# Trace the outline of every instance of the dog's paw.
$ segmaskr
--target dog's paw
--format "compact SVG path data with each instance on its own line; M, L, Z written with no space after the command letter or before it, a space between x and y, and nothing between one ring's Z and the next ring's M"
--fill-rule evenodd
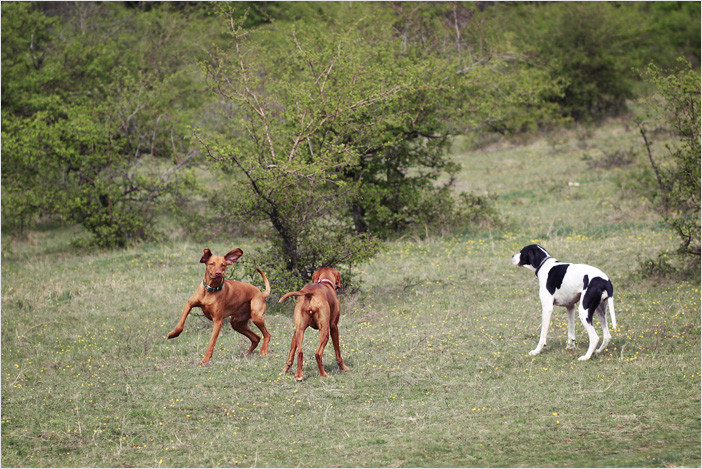
M301 382L303 381L303 377L302 376L298 377L296 375L295 379L297 382Z
M578 358L579 361L586 361L590 359L590 356L586 355L583 355Z
M167 337L169 339L175 338L179 336L181 332L182 331L177 331L173 330L175 331L170 332Z
M540 351L539 349L535 349L531 351L530 350L529 355L531 355L532 356L537 355L541 352Z

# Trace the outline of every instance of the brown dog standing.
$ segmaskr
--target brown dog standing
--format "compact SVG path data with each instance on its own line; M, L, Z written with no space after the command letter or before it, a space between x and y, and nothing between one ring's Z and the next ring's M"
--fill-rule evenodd
M265 300L270 294L270 285L266 276L261 270L257 269L265 283L265 292L261 292L257 287L246 283L225 279L224 274L227 266L235 263L244 252L238 248L222 256L213 255L210 249L205 248L200 262L206 264L204 280L193 295L186 303L180 319L174 330L167 335L169 339L178 337L183 330L185 321L192 308L200 307L206 317L213 321L213 331L205 355L200 364L207 364L212 356L215 344L225 318L229 317L232 328L250 339L251 345L246 354L252 353L258 344L261 338L250 329L248 323L250 318L263 334L263 344L260 351L261 356L268 353L268 345L271 337L265 326L263 316L266 310L266 304Z
M331 334L337 362L341 371L350 369L343 363L340 351L338 325L340 314L340 305L335 289L341 287L340 274L336 269L326 267L314 272L312 279L313 283L305 286L299 291L286 293L279 301L279 303L292 296L298 297L294 312L294 321L295 329L289 355L283 373L287 372L293 364L296 349L298 353L298 363L295 378L298 382L303 380L303 356L302 347L305 330L308 326L319 330L320 338L319 346L315 354L320 376L324 377L328 376L324 369L322 360L323 352Z

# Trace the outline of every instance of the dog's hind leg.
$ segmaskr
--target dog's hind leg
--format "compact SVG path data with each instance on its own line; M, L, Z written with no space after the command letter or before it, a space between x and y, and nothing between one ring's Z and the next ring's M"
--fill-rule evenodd
M305 330L304 328L300 328L300 330L296 329L294 337L295 343L295 347L297 351L297 367L295 375L295 380L299 382L303 381L303 351L302 347L303 343Z
M575 317L576 305L567 306L568 322L568 336L566 348L570 349L574 349L576 347L575 340L576 340L575 335Z
M232 321L230 322L233 329L238 332L247 337L251 341L251 345L249 349L245 352L245 356L251 353L255 350L259 343L260 337L256 334L250 329L248 324L248 320L240 323L236 323Z
M294 359L297 346L297 337L296 339L297 332L297 328L293 334L293 338L292 338L290 351L287 359L286 364L282 371L284 373L286 373L294 363Z
M590 359L597 345L599 338L592 323L592 318L589 314L588 310L585 309L581 301L579 308L579 315L580 319L588 334L589 340L588 350L587 350L586 354L578 358L578 360L582 361Z
M602 327L603 336L603 340L601 346L597 349L595 353L599 354L603 352L611 341L611 335L609 331L607 323L606 316L605 302L602 302L596 311Z
M317 350L315 354L315 358L318 366L320 377L327 377L328 375L325 370L323 364L323 353L326 346L329 340L330 335L329 326L320 325L319 330L320 342Z
M266 311L266 305L265 300L259 300L257 301L252 301L251 306L251 320L261 332L263 336L263 342L260 351L260 355L266 355L269 351L268 349L271 336L265 325L265 322L263 317Z

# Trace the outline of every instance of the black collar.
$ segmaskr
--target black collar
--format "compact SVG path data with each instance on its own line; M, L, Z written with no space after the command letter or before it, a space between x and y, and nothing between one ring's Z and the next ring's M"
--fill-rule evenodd
M222 290L224 283L225 283L223 278L223 282L220 285L216 287L212 287L205 283L205 281L202 282L208 292L217 292L221 290Z
M541 268L547 260L552 258L551 256L547 256L540 264L535 271L535 276L538 276L538 273Z

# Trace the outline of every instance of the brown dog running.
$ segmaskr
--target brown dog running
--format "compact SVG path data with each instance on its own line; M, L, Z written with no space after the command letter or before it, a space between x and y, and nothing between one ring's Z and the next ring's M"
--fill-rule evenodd
M180 319L174 330L168 334L168 339L178 337L183 330L185 321L192 308L200 307L206 317L213 322L213 331L205 355L199 365L207 364L212 356L215 344L225 318L229 317L232 328L250 339L251 345L246 354L253 352L261 338L250 329L248 323L250 318L263 334L263 344L260 351L261 356L267 354L271 335L266 329L263 316L266 311L266 304L265 300L270 294L270 285L266 276L261 270L257 269L265 283L265 292L261 292L257 287L246 283L225 279L224 274L227 266L235 263L244 252L240 249L232 250L224 256L213 255L210 249L206 248L200 261L206 264L204 280L193 295L186 303Z
M303 381L303 354L302 347L305 329L309 326L319 330L320 340L319 346L315 354L320 376L324 377L328 376L324 369L322 360L323 352L331 334L337 362L341 371L350 369L343 363L340 351L338 325L340 314L340 304L336 292L336 288L341 288L340 273L332 268L326 267L314 272L312 279L313 283L304 286L300 291L286 293L279 301L279 303L292 296L298 297L294 312L294 325L295 329L292 341L291 348L283 373L287 372L293 364L296 350L298 358L297 370L295 376L296 381Z

